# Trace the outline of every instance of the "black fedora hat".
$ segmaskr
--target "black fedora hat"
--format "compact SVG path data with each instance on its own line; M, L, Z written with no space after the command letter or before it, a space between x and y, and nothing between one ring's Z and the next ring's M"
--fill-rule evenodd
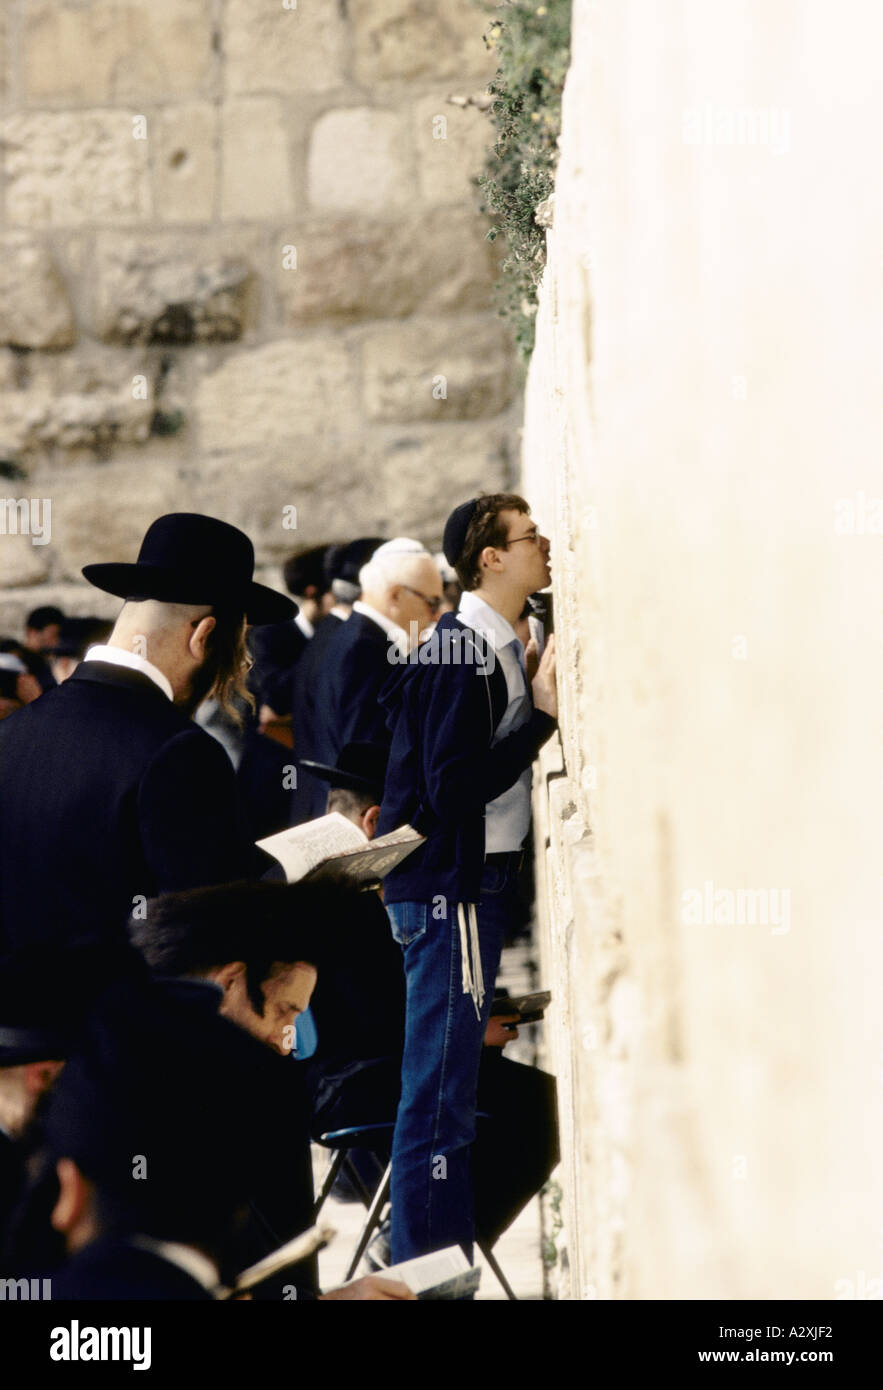
M376 795L378 802L382 799L389 753L389 749L384 745L371 742L351 742L342 748L335 766L304 759L298 760L298 765L319 779L327 782L332 786Z
M236 527L212 517L191 513L170 513L155 519L145 534L136 563L101 563L84 566L82 574L95 587L125 599L148 599L189 604L204 604L241 610L251 625L272 624L295 617L299 607L289 598L253 581L254 549L249 537Z
M144 963L124 944L120 946L73 946L49 955L35 946L0 958L0 1068L53 1059L65 1059L76 1042L79 1028L93 1002L119 977L146 977Z

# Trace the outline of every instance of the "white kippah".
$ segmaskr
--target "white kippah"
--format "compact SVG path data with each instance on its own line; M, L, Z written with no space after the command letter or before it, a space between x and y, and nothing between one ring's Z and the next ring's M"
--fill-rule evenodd
M424 545L413 539L405 537L397 537L382 544L373 552L372 559L391 554L425 554L429 553Z

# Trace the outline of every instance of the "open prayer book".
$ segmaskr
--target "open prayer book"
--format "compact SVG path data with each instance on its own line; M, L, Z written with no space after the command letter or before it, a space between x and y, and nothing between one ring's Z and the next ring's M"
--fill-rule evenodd
M242 1294L270 1277L280 1274L283 1270L308 1258L329 1243L337 1233L333 1227L324 1223L308 1229L239 1274L232 1288L220 1289L216 1295L219 1299L227 1299L233 1294Z
M403 1282L420 1300L461 1299L476 1291L481 1280L481 1267L470 1265L462 1249L457 1245L376 1271L377 1277Z
M284 869L288 882L336 882L358 887L367 887L381 879L424 841L424 837L407 825L369 841L360 828L337 811L320 818L285 830L257 841L257 845L276 859Z
M491 1017L517 1013L520 1015L519 1024L525 1024L541 1020L544 1016L545 1008L551 1003L551 991L538 991L527 994L512 996L504 991L494 997L491 1008Z

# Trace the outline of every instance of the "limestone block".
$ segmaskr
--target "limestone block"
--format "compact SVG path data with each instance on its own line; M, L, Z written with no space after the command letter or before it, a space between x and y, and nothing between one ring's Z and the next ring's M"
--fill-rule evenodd
M221 215L224 220L255 220L288 214L293 208L293 191L284 112L280 100L268 97L247 97L226 102L222 109L222 188Z
M344 84L343 58L346 28L341 9L337 4L318 4L313 0L302 0L296 9L285 8L280 0L228 0L224 20L223 42L227 90L231 93L275 92L286 96L293 92L324 91Z
M74 317L64 281L49 250L28 235L5 235L0 242L0 342L23 348L63 348L72 345L76 337Z
M399 206L408 201L412 179L412 159L404 120L397 113L366 107L354 107L325 112L314 125L310 144L308 166L308 198L312 207L322 210L354 210L376 211Z
M217 139L218 118L216 107L204 101L166 107L156 116L153 155L153 186L155 211L159 221L176 223L209 222L213 218L217 179L218 144Z
M452 209L442 214L410 213L393 222L355 218L314 221L293 239L297 253L297 269L285 269L281 264L276 277L287 320L290 324L329 318L348 320L376 317L399 317L419 310L427 314L488 309L499 254L485 238L486 222L468 209Z
M0 455L33 463L53 457L59 451L91 451L103 456L119 445L143 444L149 438L155 405L154 372L149 362L140 356L131 357L95 347L60 356L34 354L27 359L27 377L16 390L0 390Z
M7 89L7 16L5 7L0 7L0 101L5 101Z
M0 484L0 587L19 585L30 585L42 583L49 576L51 544L34 544L32 536L13 532L11 523L4 520L6 498L25 496L20 484L16 492L16 485L3 480ZM0 625L0 635L8 635L9 629ZM41 505L40 517L45 516L45 509Z
M6 221L11 224L49 226L89 223L129 223L149 217L151 203L149 179L148 139L136 138L138 114L122 110L95 110L78 112L16 113L0 123L6 179Z
M498 414L511 399L513 348L500 322L482 315L435 321L416 321L371 331L363 341L363 371L365 410L371 420L398 421L471 419Z
M216 456L201 462L198 483L198 508L243 528L255 543L258 563L281 562L299 546L320 543L330 538L364 533L382 533L391 522L384 512L384 497L378 493L376 480L366 468L363 442L357 434L324 438L306 433L286 439L282 451L244 450L232 468L229 459Z
M335 431L341 433L356 429L358 417L355 378L347 348L336 339L320 338L309 340L281 340L228 357L221 366L201 379L195 403L203 452L284 454L289 441Z
M183 241L166 237L104 238L98 244L94 314L95 331L105 340L126 343L185 343L235 340L241 335L247 318L251 271L247 261L237 256L221 256L198 240Z
M147 466L142 458L131 458L93 467L66 469L58 475L55 487L50 482L41 495L53 495L52 524L52 548L56 553L62 576L78 579L82 565L92 562L135 560L144 532L156 517L170 511L194 509L191 491L174 464L153 459Z
M439 548L444 524L453 506L482 490L500 490L509 485L514 431L507 422L417 427L408 432L388 431L369 442L366 461L370 472L377 479L376 492L385 505L386 523L397 534L413 535L434 549Z
M18 385L18 377L22 359L19 355L3 346L0 350L0 390L13 389Z
M211 10L200 0L92 0L32 0L24 9L24 83L27 100L77 103L146 100L193 93L205 88L211 76L213 63Z
M483 170L487 155L493 144L494 128L488 114L474 106L461 107L447 102L445 93L420 99L413 107L413 121L417 152L419 188L422 198L431 205L472 201L478 201L474 180Z
M489 80L496 69L496 59L486 48L482 36L489 22L472 0L448 0L442 5L435 0L349 0L348 10L354 29L356 79L367 84L379 81L400 79L461 77L465 74L482 76Z

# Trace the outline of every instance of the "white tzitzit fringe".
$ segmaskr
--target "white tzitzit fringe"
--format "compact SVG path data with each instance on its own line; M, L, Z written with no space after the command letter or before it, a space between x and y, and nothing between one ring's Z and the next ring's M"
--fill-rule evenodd
M462 992L471 994L479 1020L485 994L479 944L476 905L459 903L457 908L460 937L462 972Z

